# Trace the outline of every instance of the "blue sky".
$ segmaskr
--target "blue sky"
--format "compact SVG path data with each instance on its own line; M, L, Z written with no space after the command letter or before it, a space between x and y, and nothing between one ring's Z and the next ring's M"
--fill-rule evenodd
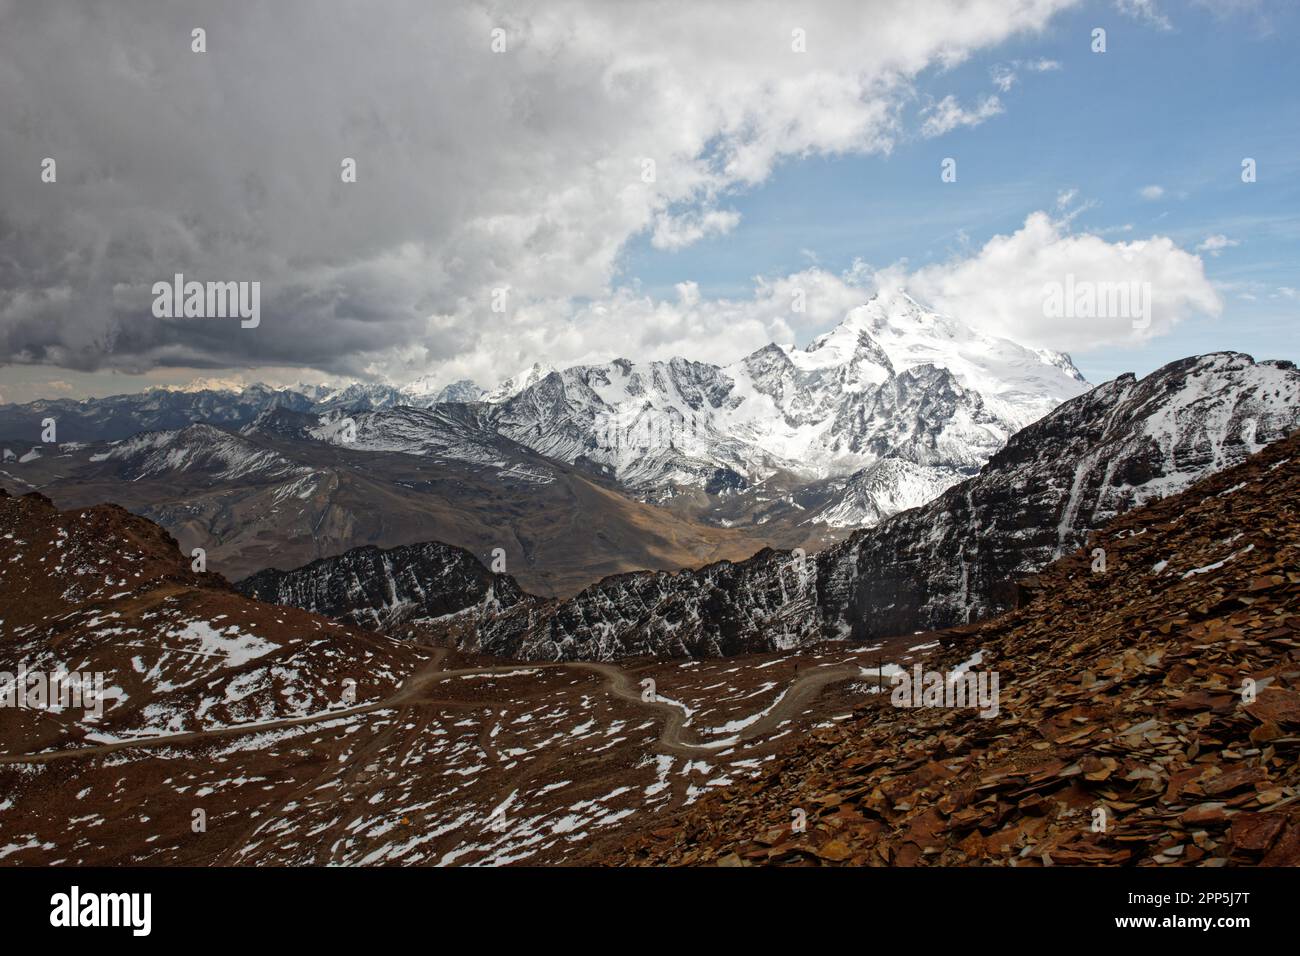
M1144 373L1184 355L1231 348L1263 358L1300 359L1300 291L1290 298L1279 289L1300 290L1300 61L1296 54L1300 9L1286 3L1224 17L1199 6L1167 4L1168 29L1096 2L1056 17L1042 35L1014 40L949 70L931 68L918 84L921 96L903 115L912 130L926 94L938 100L951 93L966 105L996 93L1005 111L978 125L931 139L906 135L888 156L815 157L784 162L763 186L735 193L728 204L743 216L735 231L675 252L654 249L646 236L632 241L623 260L623 278L638 280L649 294L668 297L677 281L696 280L704 296L745 296L755 275L786 275L815 261L830 271L845 271L857 257L878 268L905 258L910 268L966 254L995 234L1014 232L1032 210L1051 210L1062 190L1078 190L1077 203L1093 204L1073 220L1073 229L1128 240L1164 234L1189 251L1213 234L1237 243L1201 258L1225 305L1220 317L1193 317L1152 342L1075 353L1076 364L1095 383L1129 370ZM1012 62L1045 59L1061 65L1041 73L1021 69L1009 92L995 88L991 72ZM958 159L958 183L940 183L937 164L948 155ZM1239 164L1246 155L1258 161L1258 182L1242 184ZM1091 53L1091 30L1106 28L1107 52ZM1142 198L1148 185L1164 190L1158 199Z

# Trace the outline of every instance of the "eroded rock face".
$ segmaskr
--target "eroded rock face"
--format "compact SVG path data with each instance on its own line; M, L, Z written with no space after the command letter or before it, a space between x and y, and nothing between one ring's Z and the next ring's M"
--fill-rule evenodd
M1088 549L1054 561L1029 583L1030 600L1010 613L933 635L926 670L949 674L969 661L982 674L999 676L996 714L968 706L915 706L881 693L778 755L763 772L665 818L615 851L590 850L581 863L669 865L955 865L1300 866L1300 813L1292 802L1300 779L1294 748L1300 721L1300 684L1294 663L1300 634L1300 436L1298 432L1183 492L1134 509L1089 536ZM806 832L791 832L791 807L808 808ZM1085 480L1085 505L1111 486ZM1151 393L1144 382L1119 387L1137 400ZM1194 440L1184 449L1211 467L1221 458L1201 456ZM1091 559L1096 547L1109 557L1104 572Z
M510 576L490 572L469 552L437 541L386 549L370 546L352 549L340 556L316 561L292 571L266 569L240 582L236 587L247 596L270 603L290 605L374 629L392 630L411 620L444 617L472 609L485 615L500 613L523 600L531 600Z
M1291 363L1258 363L1236 353L1219 353L1174 362L1140 381L1129 374L1079 397L1015 435L976 477L947 491L924 508L906 512L817 556L824 623L834 630L861 638L955 625L1005 610L1014 604L1013 580L1081 546L1087 533L1136 506L1179 492L1206 474L1224 469L1300 427L1300 374Z

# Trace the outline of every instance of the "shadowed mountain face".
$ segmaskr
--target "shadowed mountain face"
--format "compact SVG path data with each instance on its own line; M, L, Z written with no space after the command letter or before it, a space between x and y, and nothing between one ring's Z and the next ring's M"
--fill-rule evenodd
M612 576L561 602L523 601L509 615L486 611L472 592L462 600L463 612L439 625L462 647L529 659L610 659L641 654L708 656L792 648L825 638L873 639L969 622L1014 605L1014 580L1081 546L1087 533L1135 506L1181 491L1199 478L1232 465L1300 427L1300 373L1289 363L1259 363L1236 353L1218 353L1172 363L1140 381L1127 375L1075 399L1015 435L976 476L950 489L928 505L898 515L816 555L766 550L741 563L722 562L679 573L643 572ZM332 576L328 561L307 577ZM338 576L348 581L352 570L339 565Z
M266 603L291 605L373 629L391 631L412 620L447 617L470 609L486 615L504 614L522 601L531 600L511 576L489 572L470 552L435 541L382 550L371 546L351 550L335 558L321 559L294 571L264 570L238 583L240 592Z
M861 639L967 622L1009 608L1015 602L1011 581L1082 545L1087 533L1135 506L1181 491L1199 478L1229 466L1300 427L1300 374L1291 363L1257 362L1232 352L1176 361L1141 380L1126 375L1069 402L1016 435L975 478L949 490L926 507L899 515L874 531L862 532L817 557L823 627Z

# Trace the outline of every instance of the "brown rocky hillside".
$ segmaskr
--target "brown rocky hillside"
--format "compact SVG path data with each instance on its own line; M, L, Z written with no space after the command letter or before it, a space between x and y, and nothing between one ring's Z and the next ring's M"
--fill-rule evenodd
M0 730L0 754L30 753L53 747L113 745L149 736L214 730L236 724L293 719L364 705L391 695L404 678L428 658L428 651L299 610L260 603L238 594L220 575L194 572L172 537L156 525L113 504L61 511L40 493L13 497L0 490L0 675L7 694L20 672L102 674L104 697L101 715L75 708L6 707Z

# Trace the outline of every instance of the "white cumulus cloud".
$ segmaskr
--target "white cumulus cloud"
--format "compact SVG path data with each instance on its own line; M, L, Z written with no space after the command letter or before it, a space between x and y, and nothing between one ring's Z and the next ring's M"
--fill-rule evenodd
M1114 243L1086 232L1076 234L1044 212L1035 212L1011 235L996 235L971 257L922 268L906 278L907 285L935 307L1028 345L1075 351L1144 340L1167 332L1180 322L1196 314L1219 315L1223 302L1205 275L1201 258L1178 247L1168 236ZM1146 284L1150 290L1150 325L1135 329L1131 315L1054 317L1045 306L1048 289L1068 284L1079 289L1087 283L1098 289L1118 283Z
M567 302L537 303L511 317L506 334L494 336L491 346L458 358L439 371L448 381L467 376L488 385L500 377L494 371L503 359L511 374L539 359L556 366L606 362L615 357L663 360L679 356L725 365L770 342L802 344L841 321L849 310L865 301L878 289L905 288L921 301L977 327L1031 346L1078 352L1105 346L1135 345L1171 330L1176 324L1196 314L1218 315L1223 307L1219 296L1205 276L1200 258L1164 237L1113 243L1091 232L1071 233L1068 219L1055 219L1042 211L1030 214L1014 234L995 236L969 255L910 271L904 262L876 270L860 261L841 275L816 266L781 277L758 277L749 297L705 298L695 283L679 283L672 298L659 299L624 288L584 304L570 320ZM1136 329L1130 316L1052 318L1045 307L1045 287L1068 282L1080 288L1089 283L1146 283L1150 285L1150 324Z
M924 137L937 137L960 127L970 127L978 125L990 118L1003 113L1003 107L997 95L988 95L971 109L963 108L954 95L948 95L938 102L922 110L923 121L921 131Z

